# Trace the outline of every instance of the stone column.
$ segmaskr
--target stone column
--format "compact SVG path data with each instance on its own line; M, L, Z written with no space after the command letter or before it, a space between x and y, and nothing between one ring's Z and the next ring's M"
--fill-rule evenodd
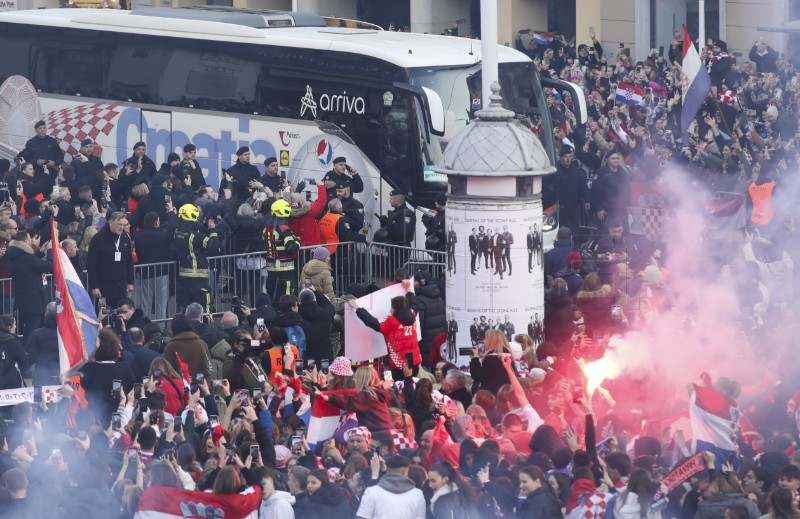
M449 243L455 242L447 267L447 316L450 326L454 320L457 326L456 343L450 347L449 358L460 366L468 363L473 345L485 336L487 329L498 329L511 336L531 330L543 330L544 278L542 239L542 177L555 172L541 143L529 129L517 121L514 112L502 108L499 84L494 82L488 107L476 113L477 119L454 136L434 171L448 175L449 191L446 214Z

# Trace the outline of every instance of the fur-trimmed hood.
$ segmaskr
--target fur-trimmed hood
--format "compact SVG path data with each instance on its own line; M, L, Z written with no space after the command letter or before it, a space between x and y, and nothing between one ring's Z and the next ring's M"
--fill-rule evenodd
M612 294L612 289L610 285L604 284L598 290L592 291L588 291L580 290L576 295L576 299L588 299L608 297Z
M8 245L9 247L13 248L17 248L28 254L34 254L34 250L30 245L25 242L16 240L11 240Z
M290 219L303 217L309 213L311 208L311 203L307 201L301 193L292 193L289 201L292 205L292 211L291 209Z

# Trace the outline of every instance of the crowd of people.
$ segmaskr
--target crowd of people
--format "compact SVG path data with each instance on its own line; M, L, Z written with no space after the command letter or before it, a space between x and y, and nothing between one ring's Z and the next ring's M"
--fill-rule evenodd
M745 63L736 64L720 40L702 50L715 89L682 141L680 43L676 35L666 54L654 50L644 62L632 63L624 50L608 58L597 40L574 51L558 37L547 47L518 43L544 75L559 76L582 86L588 94L590 122L578 128L568 100L551 91L547 98L559 148L557 172L546 180L544 197L559 200L561 224L554 248L543 257L548 288L543 322L521 334L486 328L467 365L457 366L448 359L448 328L441 280L425 269L412 273L397 265L390 284L401 284L406 294L391 299L389 316L375 316L356 301L381 287L332 278L333 266L346 273L354 260L352 243L365 243L363 207L353 197L364 185L342 156L316 186L316 199L303 197L306 184L292 186L279 175L276 158L267 158L262 176L243 146L218 189L206 184L192 144L157 168L140 142L122 165L102 163L88 138L69 165L42 121L15 165L0 160L0 277L14 279L1 293L8 314L0 317L0 389L13 391L32 384L34 401L0 408L0 516L20 518L61 517L133 518L136 513L168 513L152 497L157 491L180 503L184 516L361 519L385 518L688 519L799 519L800 455L795 453L797 397L787 383L776 382L747 400L748 433L734 430L738 451L724 460L712 450L702 452L702 468L670 487L663 476L693 456L690 431L671 430L664 417L686 407L685 399L665 395L654 374L618 377L590 393L581 366L602 356L611 336L642 328L679 302L670 289L668 245L629 232L632 181L655 186L671 167L688 170L695 186L748 196L748 225L726 236L708 236L710 265L737 283L738 309L746 329L763 328L792 313L794 240L791 174L797 166L797 83L794 66L759 40ZM73 378L62 384L56 323L59 301L52 301L46 275L52 271L52 220L62 246L96 302L102 329L92 356ZM343 312L349 312L385 338L388 356L366 363L351 363L341 323ZM208 259L222 251L247 255L236 263L237 290L228 311L211 320L215 272ZM377 239L400 246L412 243L415 224L401 191L394 191ZM445 250L445 196L438 197L436 216L425 220L431 249ZM699 385L734 406L742 391L736 381L705 377ZM642 87L642 103L617 102L619 83ZM319 433L323 409L334 409L335 431ZM172 292L181 310L162 326ZM298 250L315 246L312 258L301 262ZM251 510L242 508L253 494L261 497ZM202 498L216 504L195 515ZM134 264L154 266L137 277Z

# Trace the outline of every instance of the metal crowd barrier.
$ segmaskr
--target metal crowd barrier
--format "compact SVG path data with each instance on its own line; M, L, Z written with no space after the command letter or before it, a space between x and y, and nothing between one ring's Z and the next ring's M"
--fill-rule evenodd
M366 244L362 243L343 242L326 245L335 248L330 263L334 291L337 296L344 294L353 283L365 285L372 284L382 287L392 280L397 269L406 268L411 276L418 270L427 269L436 277L443 276L446 268L446 253L379 243ZM268 277L265 252L244 253L209 257L209 286L214 316L230 310L233 298L238 297L242 303L255 308L258 295L266 290ZM175 297L176 288L180 280L175 262L135 265L135 289L131 296L135 303L153 322L164 322L170 320L172 315L184 309L178 307ZM301 247L291 279L293 283L292 292L296 294L309 283L311 275L303 276L305 265L313 259L315 246ZM0 279L0 314L12 314L14 308L12 279ZM55 289L51 275L47 275L51 301L55 299ZM79 274L88 288L88 274L85 270Z

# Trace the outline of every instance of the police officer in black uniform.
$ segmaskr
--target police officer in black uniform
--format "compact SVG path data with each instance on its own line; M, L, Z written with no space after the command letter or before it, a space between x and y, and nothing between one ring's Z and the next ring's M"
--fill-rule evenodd
M189 177L191 184L192 190L196 191L204 185L205 185L205 179L201 168L198 161L196 159L197 150L195 144L190 143L183 146L184 157L180 164L183 169L184 175Z
M447 197L445 193L438 193L435 198L435 203L436 213L433 215L424 214L421 221L426 228L426 240L425 245L427 250L438 251L445 252L447 245L447 235L445 225L445 213Z
M389 202L393 209L389 210L387 214L379 216L382 227L387 229L389 233L389 237L386 243L396 245L400 245L406 247L410 247L414 240L416 221L416 217L413 211L406 206L406 196L404 192L400 190L392 190L390 194Z
M104 170L104 165L101 159L97 157L93 154L94 146L92 139L87 138L82 141L79 154L75 155L70 165L75 172L75 178L83 183L80 185L91 185L91 183L96 182L98 172Z
M250 148L246 146L242 146L236 151L237 159L236 163L227 170L221 183L219 192L222 193L224 189L231 189L233 199L238 202L242 202L248 199L251 195L251 183L259 180L260 174L256 166L250 163L251 155Z
M44 173L44 165L48 168L52 174L56 174L55 170L61 167L64 160L64 153L61 149L57 140L52 137L47 135L47 129L46 124L42 119L35 124L36 135L27 141L24 149L18 154L16 158L19 163L29 162L34 166L34 170L38 174Z
M342 213L347 220L351 228L354 232L358 232L365 227L365 218L364 207L362 203L352 197L352 193L353 185L351 181L345 178L339 182L336 188L336 197L342 201Z
M178 211L178 227L175 231L173 246L179 269L178 275L176 299L178 307L182 309L195 302L201 304L204 308L206 313L211 313L211 297L209 281L209 268L208 257L220 254L220 244L216 229L216 223L212 218L207 221L207 232L197 223L200 219L200 211L194 204L184 204Z
M347 165L346 157L336 157L333 161L333 168L326 173L322 180L326 187L327 191L327 197L328 201L337 196L338 185L342 182L346 180L352 183L352 193L361 193L364 189L363 181L356 170Z

